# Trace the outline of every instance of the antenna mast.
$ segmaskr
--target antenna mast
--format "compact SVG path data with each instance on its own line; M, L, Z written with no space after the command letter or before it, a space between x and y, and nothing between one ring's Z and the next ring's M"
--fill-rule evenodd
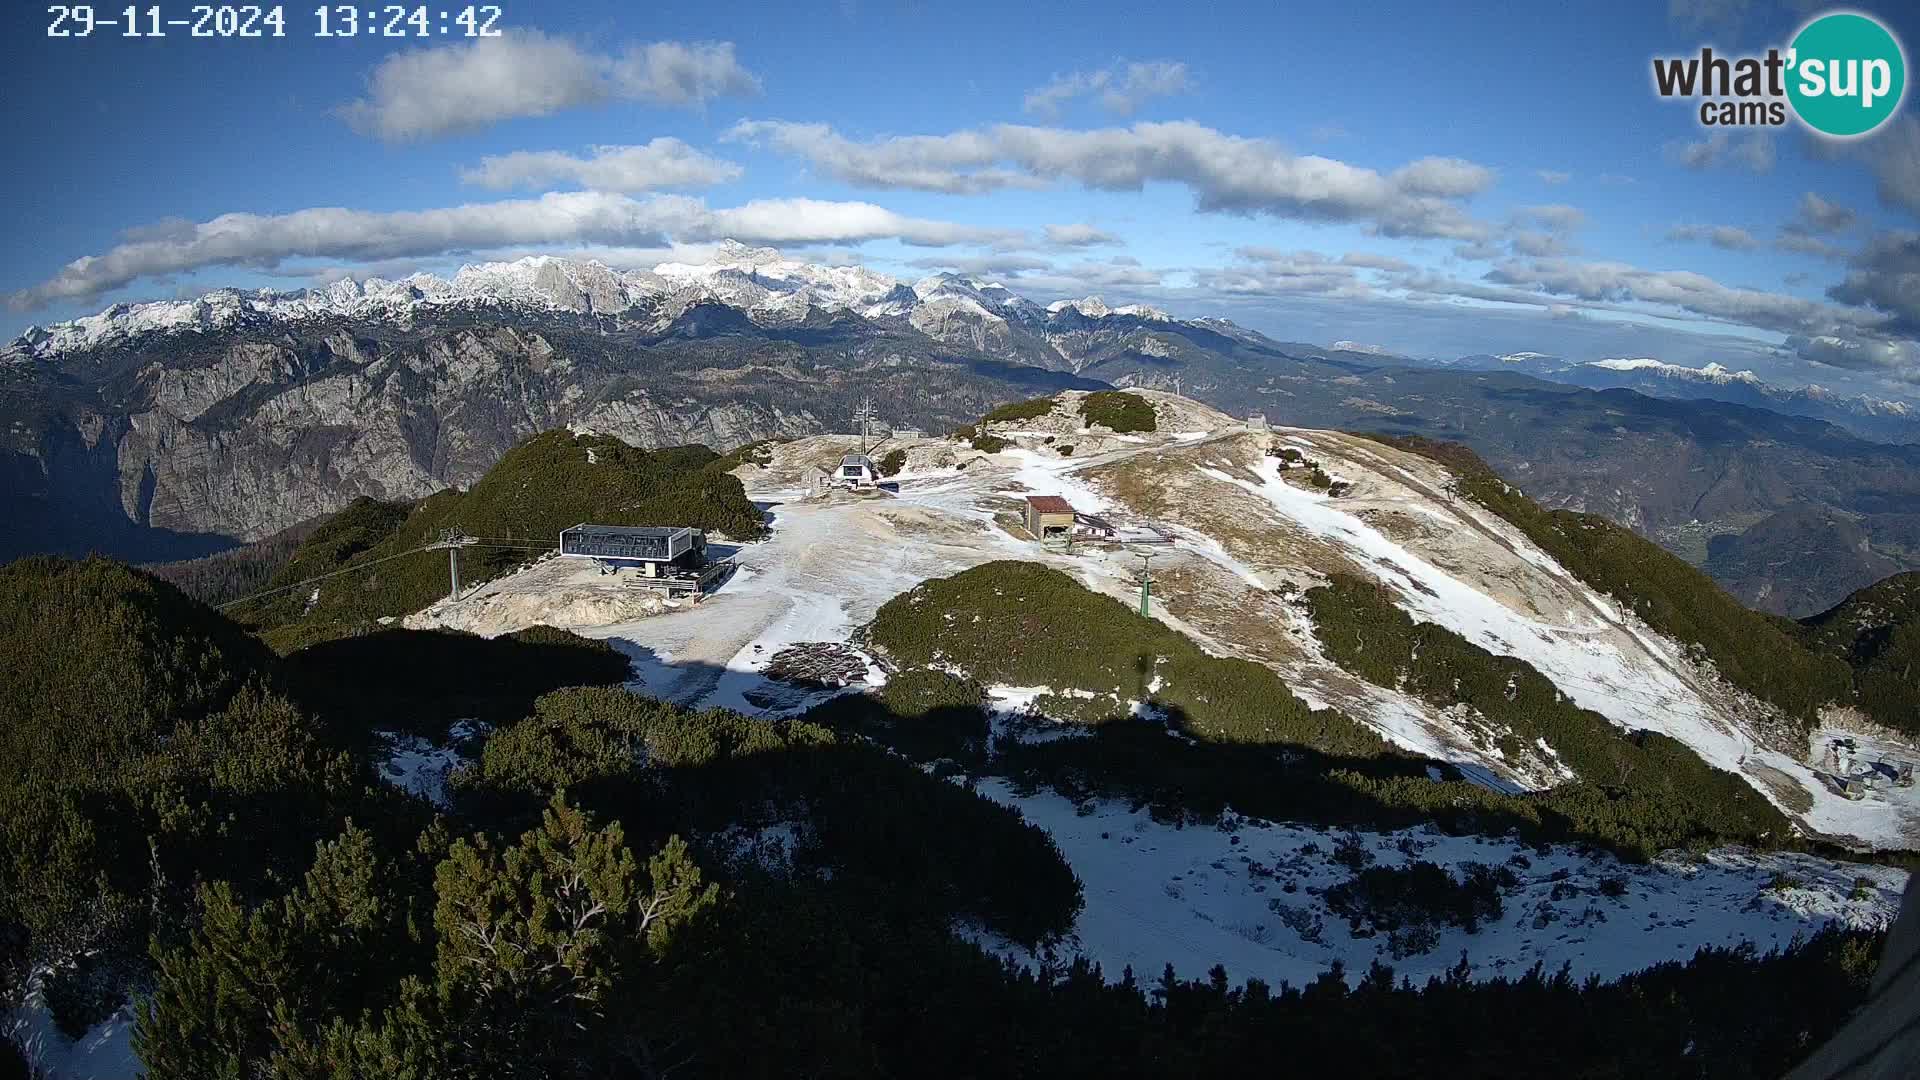
M859 427L859 431L861 439L861 451L864 455L868 450L868 440L870 428L875 416L875 409L871 395L862 398L855 413L854 418Z

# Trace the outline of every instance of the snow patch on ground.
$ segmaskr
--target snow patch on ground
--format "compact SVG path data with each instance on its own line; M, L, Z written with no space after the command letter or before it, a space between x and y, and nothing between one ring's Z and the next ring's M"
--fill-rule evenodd
M1643 867L1557 845L1542 851L1507 839L1451 837L1427 828L1355 834L1381 867L1424 859L1455 870L1468 861L1511 866L1521 884L1506 896L1504 915L1470 934L1459 928L1442 929L1436 947L1424 954L1395 961L1383 936L1354 937L1346 920L1328 911L1321 893L1352 875L1332 858L1340 831L1228 817L1220 826L1170 826L1116 801L1077 804L1048 790L1023 796L1005 779L985 779L976 788L1049 832L1084 883L1086 906L1063 950L1099 962L1110 980L1129 965L1141 979L1153 979L1170 962L1182 977L1199 977L1219 963L1236 983L1250 977L1302 986L1339 960L1356 980L1377 957L1417 983L1456 965L1464 950L1477 978L1520 974L1538 962L1551 972L1568 963L1576 977L1614 978L1666 960L1688 960L1701 946L1752 942L1765 951L1834 923L1881 930L1895 918L1908 874L1890 867L1828 862L1811 856L1726 849L1694 859L1676 853ZM1015 946L988 942L1020 959L1033 959Z
M487 733L484 726L472 720L461 720L451 726L447 742L439 745L417 735L393 731L376 731L374 735L386 741L390 748L380 767L381 778L396 787L423 798L443 809L451 807L448 785L449 774L464 761L463 748L475 745Z
M144 1071L130 1044L136 1021L131 1001L77 1039L70 1039L59 1030L48 1007L43 986L44 972L36 972L29 978L24 1006L0 1015L0 1039L10 1039L22 1049L28 1061L43 1072L48 1080L134 1080Z

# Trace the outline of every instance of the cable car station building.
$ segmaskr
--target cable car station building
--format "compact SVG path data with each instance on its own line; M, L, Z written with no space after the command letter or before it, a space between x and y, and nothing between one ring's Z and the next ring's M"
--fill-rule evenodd
M703 531L687 527L624 527L582 523L561 531L559 554L564 557L590 558L599 563L604 572L614 572L627 567L634 567L643 579L700 578L699 570L706 565L706 539Z

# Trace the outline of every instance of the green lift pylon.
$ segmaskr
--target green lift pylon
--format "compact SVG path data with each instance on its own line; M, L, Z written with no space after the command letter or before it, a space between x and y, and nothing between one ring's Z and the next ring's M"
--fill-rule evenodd
M1143 560L1143 576L1140 595L1140 614L1145 617L1150 617L1150 606L1151 586L1150 565L1152 559L1160 553L1137 552L1135 554Z

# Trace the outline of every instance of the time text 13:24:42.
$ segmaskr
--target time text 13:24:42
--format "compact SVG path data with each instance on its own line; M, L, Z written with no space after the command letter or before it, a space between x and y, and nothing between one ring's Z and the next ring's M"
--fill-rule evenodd
M182 9L135 5L126 6L115 19L109 10L87 5L54 5L48 7L48 38L86 38L101 33L116 33L120 37L287 38L288 22L284 5L195 5ZM444 36L499 37L502 8L496 5L471 5L443 10L424 5L360 6L342 3L314 8L311 36L341 38L388 38Z

